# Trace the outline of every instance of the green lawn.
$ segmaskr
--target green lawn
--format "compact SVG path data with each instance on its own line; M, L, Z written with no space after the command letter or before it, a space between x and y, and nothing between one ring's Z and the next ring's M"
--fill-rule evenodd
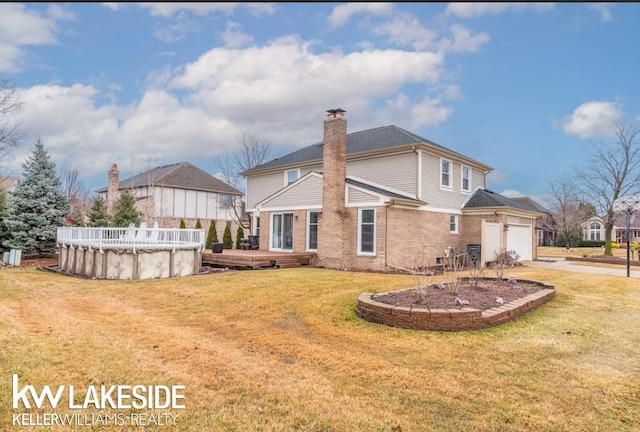
M558 296L540 309L502 327L465 333L444 333L403 330L361 321L354 313L356 298L362 292L377 292L409 287L411 277L305 268L238 272L155 281L95 281L72 278L31 269L2 269L0 278L0 431L142 430L223 431L637 431L640 427L640 293L638 280L521 268L512 271L515 277L542 280L555 284ZM92 385L185 385L185 410L168 410L178 417L175 427L108 426L102 427L12 427L12 413L37 411L12 408L11 376L17 372L22 383L43 386L73 385L80 390ZM65 407L42 412L72 413ZM108 408L103 414L129 413ZM82 413L101 413L92 408Z

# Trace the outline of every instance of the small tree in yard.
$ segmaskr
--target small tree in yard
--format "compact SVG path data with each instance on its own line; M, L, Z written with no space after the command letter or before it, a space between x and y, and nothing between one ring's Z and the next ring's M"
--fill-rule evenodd
M110 219L104 198L98 196L93 199L91 207L88 213L88 225L91 227L106 227L110 226Z
M57 227L65 225L65 219L71 210L69 201L62 189L60 180L56 174L55 163L51 161L48 152L44 149L44 145L39 139L35 145L34 151L23 165L24 175L24 181L18 185L10 202L5 222L11 236L3 242L5 247L23 250L25 255L38 255L49 254L54 250L57 233Z
M231 231L229 224L227 224L224 231L223 238L223 249L232 249L233 245L233 241Z
M202 229L202 227L200 219L198 218L195 225L195 229Z
M184 219L180 219L179 228L182 229L186 229L186 225Z
M135 206L135 199L131 193L127 190L124 190L120 195L115 207L114 214L112 218L112 225L116 227L127 227L132 223L137 226L140 224L140 219L139 214Z
M216 224L215 220L211 220L210 226L209 228L205 246L206 249L211 249L213 243L218 243L219 241L217 234Z
M241 241L244 237L244 231L242 227L242 226L239 225L237 229L235 245L236 249L240 249L241 247Z

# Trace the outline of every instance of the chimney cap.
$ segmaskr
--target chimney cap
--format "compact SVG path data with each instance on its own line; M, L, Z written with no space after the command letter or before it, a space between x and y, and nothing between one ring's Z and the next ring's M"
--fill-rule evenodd
M336 108L338 109L333 109L327 110L327 113L335 115L336 114L342 114L346 112L346 111L340 108Z

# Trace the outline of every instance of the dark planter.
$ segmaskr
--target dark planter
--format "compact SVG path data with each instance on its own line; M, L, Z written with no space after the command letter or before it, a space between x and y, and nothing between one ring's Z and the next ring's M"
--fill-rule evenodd
M223 243L213 243L212 246L212 252L215 253L222 253L223 251Z

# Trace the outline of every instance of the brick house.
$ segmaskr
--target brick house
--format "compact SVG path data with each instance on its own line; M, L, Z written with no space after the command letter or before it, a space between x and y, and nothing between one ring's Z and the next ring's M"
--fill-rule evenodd
M136 199L136 206L143 221L150 225L156 222L163 228L177 228L181 219L185 220L187 228L193 228L199 218L203 228L208 229L211 220L215 219L220 239L225 225L229 224L234 235L243 210L241 192L193 165L189 161L157 167L120 181L117 165L113 164L108 173L108 186L95 191L106 200L108 210L113 211L121 190L129 190Z
M347 122L342 109L330 110L324 125L324 140L243 172L247 182L247 210L252 222L252 234L259 235L260 250L303 252L316 252L318 264L331 268L383 271L402 266L406 258L420 254L434 258L441 257L450 245L464 252L469 244L482 245L482 260L494 260L496 251L507 246L518 249L522 259L535 259L535 221L541 214L510 199L485 190L487 174L493 169L482 163L393 125L347 134Z

